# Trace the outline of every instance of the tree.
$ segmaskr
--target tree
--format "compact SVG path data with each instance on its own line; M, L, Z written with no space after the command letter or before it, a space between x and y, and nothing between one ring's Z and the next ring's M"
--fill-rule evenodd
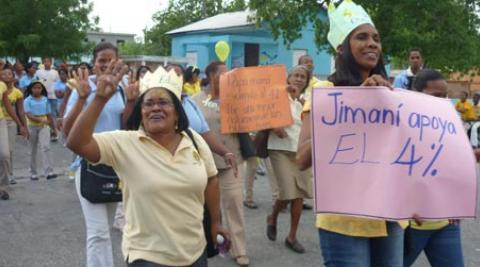
M150 53L148 52L144 43L133 41L135 42L127 42L122 44L118 47L120 56L126 56L126 55L130 56L137 55L149 55Z
M88 16L92 10L92 3L88 4L86 0L18 0L12 1L0 0L0 55L7 56L14 56L23 61L27 61L30 56L47 56L64 58L84 52L90 45L84 42L87 30L93 30L99 18L94 18L93 23L89 20Z
M480 0L425 0L421 1L411 0L400 1L394 0L373 1L369 0L356 0L355 2L363 6L371 16L382 38L382 45L384 53L397 62L405 62L410 48L418 47L422 49L423 55L429 67L437 68L446 71L465 71L480 64L480 35L478 31L480 23L477 13ZM318 49L332 49L327 45L328 20L323 20L317 15L333 0L287 0L283 1L269 0L249 0L250 9L256 11L256 15L251 19L259 24L265 23L270 27L275 38L282 37L287 45L300 37L302 26L311 21L316 27L316 42Z
M159 12L154 15L155 26L145 33L145 40L146 50L154 54L163 55L170 55L171 51L171 38L166 33L166 32L217 14L242 10L245 10L247 6L244 0L234 0L230 1L216 0L169 0L169 5L167 9Z

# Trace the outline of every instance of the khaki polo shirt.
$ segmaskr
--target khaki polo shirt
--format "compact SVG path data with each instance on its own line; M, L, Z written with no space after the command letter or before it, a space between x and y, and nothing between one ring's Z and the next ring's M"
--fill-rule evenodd
M99 147L101 157L98 163L109 165L113 167L122 182L123 198L125 211L126 225L123 232L122 250L125 258L130 262L141 259L169 266L189 266L202 255L206 244L203 228L204 194L209 177L214 177L217 173L212 154L204 139L192 130L196 142L198 147L199 154L187 134L183 132L183 137L174 155L140 130L138 131L117 131L97 133L93 135Z
M242 164L243 160L241 153L240 143L237 133L229 134L221 134L220 113L220 108L219 103L215 101L211 101L209 96L203 90L201 92L193 96L192 99L198 106L202 112L208 124L211 131L217 136L218 140L224 144L228 149L231 153L235 154L237 161L238 165ZM217 169L224 169L231 168L225 162L224 158L219 155L215 154L213 155Z

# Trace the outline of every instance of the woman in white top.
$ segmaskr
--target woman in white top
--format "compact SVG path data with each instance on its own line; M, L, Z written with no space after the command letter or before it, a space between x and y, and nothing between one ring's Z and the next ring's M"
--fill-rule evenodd
M294 123L287 127L274 129L270 132L268 142L268 151L270 159L279 189L279 196L274 205L272 213L267 218L267 237L272 241L276 241L277 227L277 219L280 211L290 204L291 220L289 233L285 241L285 245L290 249L298 253L303 253L306 251L296 238L296 234L303 207L303 198L311 198L312 184L311 172L308 170L301 172L296 164L296 153L301 125L301 117L302 105L297 99L307 86L310 79L310 73L304 66L298 65L292 69L287 79L288 85L290 107Z

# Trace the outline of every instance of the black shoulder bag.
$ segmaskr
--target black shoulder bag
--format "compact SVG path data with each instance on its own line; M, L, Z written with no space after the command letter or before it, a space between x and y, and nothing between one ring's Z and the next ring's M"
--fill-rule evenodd
M80 186L81 195L92 203L97 203L122 202L122 193L119 184L119 179L112 167L101 164L94 166L84 159L82 159L81 163ZM123 101L125 102L125 95L122 87L119 86L117 89L121 95Z
M81 163L80 186L80 191L82 196L89 201L93 203L99 203L118 202L122 201L122 193L119 187L119 178L113 169L109 166L101 164L94 166L84 159L82 159Z

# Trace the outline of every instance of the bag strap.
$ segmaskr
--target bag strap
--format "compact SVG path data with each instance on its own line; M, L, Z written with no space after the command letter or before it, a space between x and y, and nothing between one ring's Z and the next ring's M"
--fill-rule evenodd
M197 151L198 152L199 152L198 147L198 146L193 135L193 134L189 128L188 127L185 131L191 140L194 146Z
M126 102L126 100L125 93L123 87L119 85L117 89L121 95L122 99L125 105Z

